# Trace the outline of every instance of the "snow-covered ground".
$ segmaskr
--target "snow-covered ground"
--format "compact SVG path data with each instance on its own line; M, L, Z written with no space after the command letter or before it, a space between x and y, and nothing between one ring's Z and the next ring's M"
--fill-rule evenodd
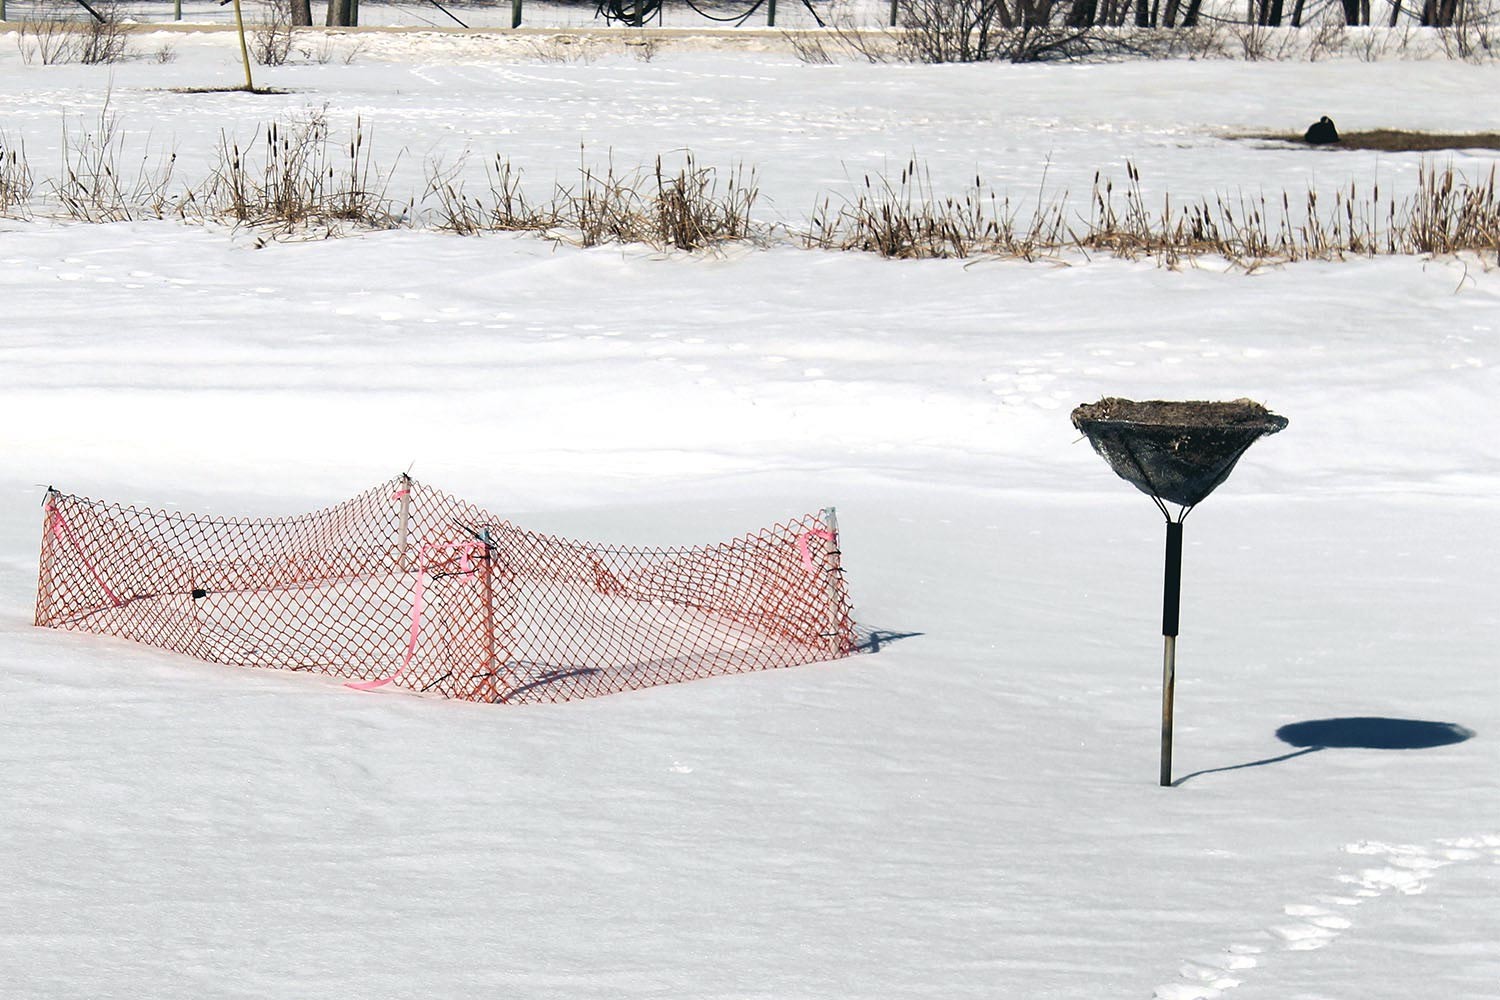
M403 229L329 241L258 244L255 234L160 222L89 226L0 220L0 996L18 997L1018 998L1491 999L1500 976L1500 684L1495 673L1500 277L1493 260L1390 258L1239 271L1209 260L1179 271L1114 259L903 263L781 246L695 256ZM0 43L0 132L23 139L38 176L55 175L63 122L96 119L106 99L134 149L176 149L185 176L207 169L218 136L319 109L340 126L362 118L401 186L418 189L424 160L503 152L543 181L575 169L581 145L630 166L675 149L757 167L772 210L792 218L865 171L920 157L941 185L975 170L1021 197L1135 163L1158 194L1409 183L1418 157L1265 148L1221 138L1228 131L1292 131L1325 112L1346 128L1484 129L1495 69L1444 63L1178 64L1047 67L804 66L786 54L611 54L571 65L406 36L370 40L357 58L262 70L280 97L170 92L237 80L230 36L181 34L173 62L43 68ZM230 670L110 640L31 628L43 488L222 515L289 513L338 501L415 463L414 475L536 529L625 544L703 543L834 502L858 621L883 637L876 652L830 664L681 685L561 706L513 709L350 691L320 678ZM1078 439L1067 411L1102 396L1258 399L1289 418L1188 521L1177 705L1177 788L1156 786L1161 518ZM1466 740L1430 749L1305 748L1277 738L1280 726L1352 716L1446 724ZM1494 160L1456 154L1471 175Z

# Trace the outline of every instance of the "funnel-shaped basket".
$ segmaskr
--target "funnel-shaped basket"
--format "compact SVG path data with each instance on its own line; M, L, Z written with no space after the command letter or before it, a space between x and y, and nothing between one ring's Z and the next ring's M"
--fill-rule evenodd
M1181 401L1135 401L1117 398L1107 398L1077 407L1071 414L1073 425L1088 437L1093 447L1119 476L1153 498L1192 508L1228 477L1239 457L1261 436L1281 431L1289 422L1248 398L1227 402Z

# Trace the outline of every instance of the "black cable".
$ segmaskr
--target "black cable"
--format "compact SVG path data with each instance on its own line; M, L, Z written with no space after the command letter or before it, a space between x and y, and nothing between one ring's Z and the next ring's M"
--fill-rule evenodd
M726 17L721 17L711 13L698 6L693 0L685 0L688 6L703 17L712 21L724 23L735 23L737 27L741 25L763 6L765 0L756 0L744 13Z
M599 0L596 10L596 17L602 18L608 22L618 21L633 25L638 23L643 25L654 17L659 17L661 0Z
M436 0L428 0L435 6L450 18L467 30L470 26L466 24L441 3Z

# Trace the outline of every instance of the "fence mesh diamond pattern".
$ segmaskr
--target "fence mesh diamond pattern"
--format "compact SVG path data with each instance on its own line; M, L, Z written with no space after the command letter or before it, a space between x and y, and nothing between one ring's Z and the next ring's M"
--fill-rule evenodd
M796 519L726 543L692 548L647 548L598 545L528 532L404 475L343 503L312 514L279 519L235 519L138 509L50 491L46 499L36 624L123 637L218 663L325 673L366 689L389 685L466 700L509 703L558 702L698 678L796 665L845 656L855 650L854 629L831 511Z

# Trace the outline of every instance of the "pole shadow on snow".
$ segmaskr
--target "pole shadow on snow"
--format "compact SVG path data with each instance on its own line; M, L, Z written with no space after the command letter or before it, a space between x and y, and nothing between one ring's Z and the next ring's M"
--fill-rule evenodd
M1377 717L1348 717L1303 721L1282 726L1275 733L1281 741L1299 749L1285 754L1246 763L1197 771L1177 779L1173 784L1178 786L1198 776L1273 764L1332 748L1403 750L1429 749L1463 742L1476 735L1475 731L1456 723Z
M855 633L856 643L855 650L862 653L879 653L884 645L906 639L925 635L920 632L901 632L893 630L861 626L856 626Z

